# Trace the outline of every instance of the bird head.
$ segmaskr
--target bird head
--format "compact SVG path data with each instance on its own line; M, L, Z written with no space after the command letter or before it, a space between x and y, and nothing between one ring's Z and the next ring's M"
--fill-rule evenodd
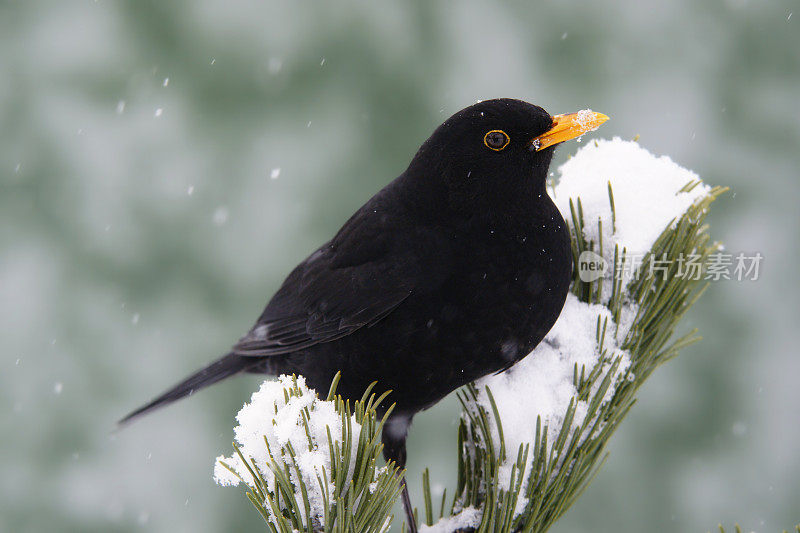
M562 142L579 136L598 127L609 118L605 115L588 110L570 114L552 116L541 107L516 99L495 99L483 101L459 111L439 126L419 150L410 168L423 179L441 180L446 189L451 204L458 209L487 209L517 203L519 199L544 195L547 173L555 146Z

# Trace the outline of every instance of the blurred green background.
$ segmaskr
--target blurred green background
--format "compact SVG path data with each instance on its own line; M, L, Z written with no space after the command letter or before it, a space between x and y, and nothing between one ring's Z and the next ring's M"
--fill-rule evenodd
M692 312L685 325L700 328L705 340L655 374L612 443L610 458L598 478L554 531L703 531L738 520L747 530L774 531L800 521L800 427L797 275L800 184L800 5L797 1L547 2L421 1L417 2L129 1L2 1L0 7L0 531L260 531L261 518L237 490L216 487L211 480L213 457L231 448L233 416L261 380L254 376L228 381L114 434L117 418L222 352L249 327L289 269L323 241L363 202L404 168L419 145L445 117L478 99L509 96L529 100L555 113L590 107L612 116L599 135L641 136L641 145L698 172L709 183L733 187L712 215L713 232L733 251L760 252L765 256L758 282L717 282ZM418 504L420 469L430 464L435 479L452 487L457 407L452 398L417 418L410 441L410 476ZM561 148L558 162L580 146L573 142Z

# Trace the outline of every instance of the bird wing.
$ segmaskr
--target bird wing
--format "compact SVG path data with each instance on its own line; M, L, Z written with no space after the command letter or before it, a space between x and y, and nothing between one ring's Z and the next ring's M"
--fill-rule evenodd
M377 211L367 205L353 216L334 239L313 253L289 275L253 327L233 348L233 353L246 356L269 356L290 353L321 343L329 342L350 334L359 329L373 325L397 308L413 291L418 268L404 243L398 243L397 233L385 217L376 216Z

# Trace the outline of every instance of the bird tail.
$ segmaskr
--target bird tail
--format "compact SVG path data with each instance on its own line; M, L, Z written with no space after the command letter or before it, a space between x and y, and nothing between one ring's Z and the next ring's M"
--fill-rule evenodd
M117 423L121 426L138 417L189 395L200 389L207 387L223 379L243 371L246 371L259 362L257 358L241 356L233 353L229 353L188 377L150 402L131 412Z

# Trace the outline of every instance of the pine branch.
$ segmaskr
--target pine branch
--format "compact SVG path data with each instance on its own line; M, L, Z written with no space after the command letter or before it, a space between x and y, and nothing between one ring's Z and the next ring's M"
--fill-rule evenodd
M241 424L237 429L237 442L232 443L236 454L228 458L218 457L215 472L217 482L224 485L243 483L248 487L246 495L264 519L268 531L275 533L313 532L324 531L333 533L358 532L380 533L389 529L392 520L391 509L399 494L401 473L392 463L380 468L376 465L382 452L381 429L392 408L380 420L375 408L388 394L376 397L371 386L353 406L335 394L338 374L325 401L319 399L314 391L306 387L302 377L281 376L278 382L266 382L237 416ZM252 437L253 433L264 439L262 449ZM259 418L260 427L254 428L253 418Z

